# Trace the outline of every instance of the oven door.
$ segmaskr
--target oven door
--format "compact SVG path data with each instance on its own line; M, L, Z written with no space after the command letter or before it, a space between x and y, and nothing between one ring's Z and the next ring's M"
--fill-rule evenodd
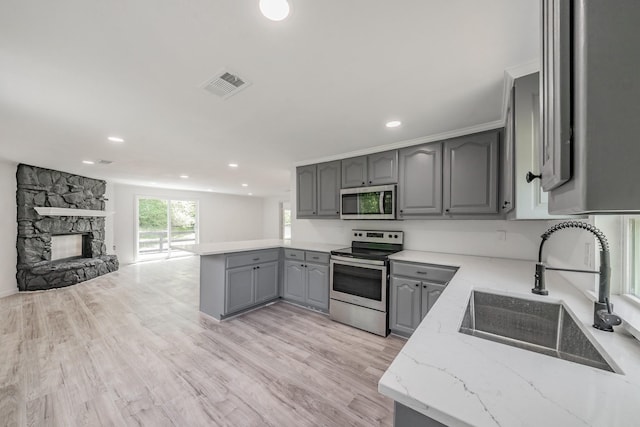
M330 282L331 288L330 295L331 299L337 300L384 312L387 312L387 264L383 261L367 260L336 256L332 256L330 263Z

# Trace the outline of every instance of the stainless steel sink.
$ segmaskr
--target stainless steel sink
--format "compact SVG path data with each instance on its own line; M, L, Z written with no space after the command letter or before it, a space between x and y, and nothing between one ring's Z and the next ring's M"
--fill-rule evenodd
M459 332L500 343L505 344L612 372L616 371L589 339L569 311L560 303L544 302L473 290Z

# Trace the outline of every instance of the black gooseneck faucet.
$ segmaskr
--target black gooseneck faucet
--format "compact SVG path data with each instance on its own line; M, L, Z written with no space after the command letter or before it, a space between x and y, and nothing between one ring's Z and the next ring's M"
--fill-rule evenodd
M540 244L535 273L535 283L532 292L539 295L548 295L548 291L545 287L545 281L544 274L546 270L552 270L587 273L599 274L599 280L598 299L594 304L594 320L593 327L605 331L613 332L613 327L621 324L621 318L612 312L612 305L609 301L610 291L610 258L608 242L603 232L591 224L579 221L567 221L555 225L548 229L541 237L542 239ZM583 229L592 233L598 240L600 247L600 266L599 271L560 268L545 266L542 262L542 252L544 244L551 235L557 231L569 228L574 228Z

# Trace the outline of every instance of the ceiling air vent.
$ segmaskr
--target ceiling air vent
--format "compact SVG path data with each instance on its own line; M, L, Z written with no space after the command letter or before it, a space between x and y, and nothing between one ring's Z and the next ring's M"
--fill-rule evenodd
M107 160L100 160L99 159L98 164L104 165L108 165L113 163L113 161Z
M251 84L242 78L227 71L221 71L217 76L212 79L207 81L203 86L205 90L218 96L225 99L239 92Z

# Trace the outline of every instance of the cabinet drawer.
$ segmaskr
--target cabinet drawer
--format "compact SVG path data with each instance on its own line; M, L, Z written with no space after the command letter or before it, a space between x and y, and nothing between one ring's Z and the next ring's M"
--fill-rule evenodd
M279 256L279 249L274 249L272 250L267 250L251 252L246 252L232 255L228 255L226 260L227 268L232 268L247 265L267 262L274 261L278 260Z
M306 261L309 262L315 263L328 264L329 262L330 255L328 253L314 252L307 251L305 257Z
M423 280L442 282L448 282L453 277L457 270L456 268L443 266L439 266L427 264L417 264L396 262L392 262L392 274L394 275L405 276Z
M303 261L305 259L305 255L304 251L300 250L292 249L284 249L285 258Z

